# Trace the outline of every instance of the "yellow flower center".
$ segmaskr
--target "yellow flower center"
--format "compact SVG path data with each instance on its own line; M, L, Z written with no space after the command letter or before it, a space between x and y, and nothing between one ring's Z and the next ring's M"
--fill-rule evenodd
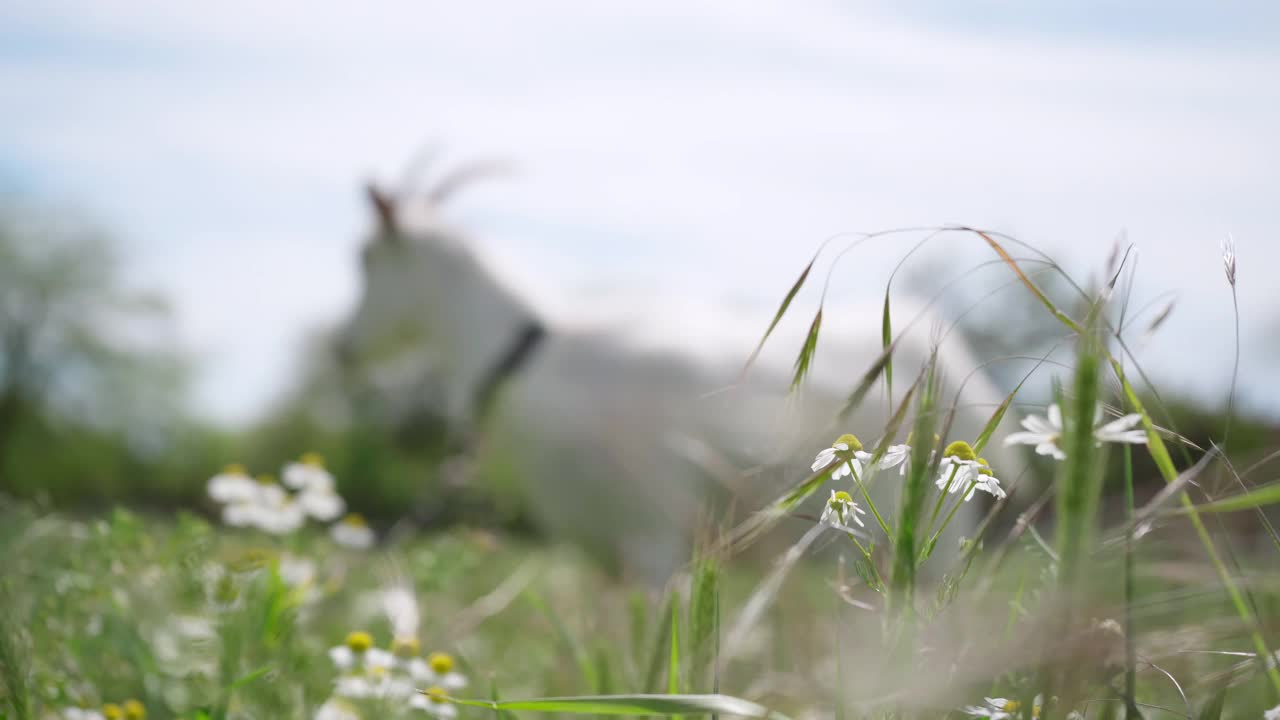
M367 527L367 521L360 513L350 513L344 517L343 521L346 525L359 528Z
M863 445L855 435L846 433L840 436L835 443L836 445L843 444L847 445L850 451L858 451L863 449Z
M432 703L447 703L447 693L442 687L434 686L422 691L425 696L427 696Z
M123 720L124 716L124 711L119 705L112 703L107 703L102 708L102 714L106 720Z
M123 706L124 714L126 720L145 720L147 713L144 705L139 701L135 699L130 699L125 702Z
M845 491L836 491L830 500L830 504L833 509L839 510L843 508L844 506L853 502L851 495Z
M418 656L420 652L420 642L415 638L410 637L406 638L398 638L393 641L393 652L397 657L404 658L410 658Z
M261 474L256 477L257 483L264 486L269 485L275 484L275 479L273 475L269 474Z
M1006 700L1001 709L1005 712L1011 713L1016 712L1020 709L1021 705L1019 701L1015 700Z
M303 464L313 467L320 468L324 468L324 459L320 454L312 452L302 454L300 461Z
M954 441L945 448L943 455L945 457L955 457L961 460L972 461L976 461L976 454L971 446L966 441Z
M449 654L441 652L433 652L428 659L428 663L434 673L441 674L445 674L450 672L454 666L454 660Z
M358 654L363 653L373 647L373 638L369 633L361 631L355 631L348 634L345 642L348 648Z
M247 474L245 466L239 463L231 463L224 466L222 473L230 475L243 475Z

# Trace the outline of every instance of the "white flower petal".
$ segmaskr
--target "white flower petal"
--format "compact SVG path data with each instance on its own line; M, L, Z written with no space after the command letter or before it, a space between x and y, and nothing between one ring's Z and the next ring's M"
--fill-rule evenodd
M1108 434L1132 429L1140 422L1142 418L1141 414L1135 413L1125 415L1109 422L1097 428L1095 432L1099 434Z
M214 501L221 503L245 502L254 499L256 490L254 481L247 476L239 473L221 473L210 479L207 486L207 492Z
M1062 427L1053 425L1051 422L1039 416L1034 415L1030 415L1023 418L1021 422L1022 426L1028 431L1043 435L1052 435L1060 433Z
M1060 408L1056 403L1049 405L1048 412L1048 421L1054 428L1060 430L1064 427L1063 420Z
M1036 445L1048 442L1052 442L1052 435L1039 432L1017 432L1009 434L1003 441L1005 445L1025 444Z
M339 670L348 670L354 665L356 657L351 648L344 644L330 648L328 652L330 659Z
M344 513L346 508L345 503L342 498L335 493L327 490L314 490L308 489L298 494L297 500L305 513L318 520L326 522L336 519Z
M1146 444L1148 440L1147 433L1143 430L1130 430L1117 433L1106 438L1109 441L1115 443L1141 444Z
M330 527L330 535L335 542L345 547L360 549L367 549L373 546L376 539L373 530L364 525L358 525L347 522L339 522Z

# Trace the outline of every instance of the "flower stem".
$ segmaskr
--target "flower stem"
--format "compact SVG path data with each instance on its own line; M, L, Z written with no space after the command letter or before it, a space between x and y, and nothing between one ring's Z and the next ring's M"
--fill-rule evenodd
M926 553L931 551L937 540L945 530L960 507L965 503L967 498L977 485L978 479L976 477L964 491L945 517L942 524L931 537L925 548ZM921 561L927 558L927 555L921 558Z
M871 512L884 533L889 540L891 546L894 542L894 538L892 532L878 511L859 476L859 474L850 463L850 468L852 472L855 482L862 494Z
M959 469L959 465L953 465L951 471L946 487L942 489L936 502L928 524L925 536L929 536L932 532L935 523L942 507L949 493L951 487L955 480L956 475Z

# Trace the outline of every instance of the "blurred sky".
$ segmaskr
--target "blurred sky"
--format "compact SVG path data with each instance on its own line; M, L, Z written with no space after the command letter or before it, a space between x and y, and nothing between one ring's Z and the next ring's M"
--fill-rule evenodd
M1152 369L1184 390L1218 393L1230 371L1230 310L1217 243L1230 230L1237 237L1246 353L1242 374L1250 406L1280 409L1280 297L1269 270L1280 266L1275 211L1280 182L1280 6L1269 3L1073 2L780 3L556 0L538 3L426 2L402 4L100 2L88 1L0 5L0 187L87 208L125 239L133 279L171 295L183 341L203 358L199 403L219 419L246 419L289 382L303 333L343 318L358 293L355 254L369 221L360 187L367 176L393 183L415 153L434 141L454 159L498 157L513 161L519 173L460 195L452 210L490 257L533 296L585 297L607 290L732 300L760 324L822 238L843 231L963 222L1008 231L1054 254L1083 275L1100 266L1121 229L1141 248L1141 296L1174 290L1180 307L1147 351ZM853 297L883 293L883 262L902 253L904 240L886 242L840 272L836 286Z

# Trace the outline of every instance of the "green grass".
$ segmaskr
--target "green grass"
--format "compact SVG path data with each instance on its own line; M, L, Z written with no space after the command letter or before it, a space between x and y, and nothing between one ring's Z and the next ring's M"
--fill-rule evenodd
M899 369L896 402L884 428L841 428L867 438L874 458L846 481L829 477L852 458L852 449L813 473L796 467L773 504L749 509L737 525L715 517L686 568L660 587L627 582L601 572L581 549L558 548L524 536L460 527L429 535L403 534L371 551L344 549L313 528L282 538L225 528L195 516L114 511L77 516L23 501L0 505L0 718L54 718L66 708L142 702L149 718L309 718L339 694L330 648L363 646L348 634L367 631L378 649L402 648L397 667L444 652L468 682L459 688L441 668L433 680L412 683L429 708L475 719L577 714L703 717L961 718L989 697L1006 699L1009 718L1114 717L1257 718L1280 701L1280 676L1270 649L1280 647L1280 579L1274 542L1247 536L1280 494L1211 455L1179 434L1154 387L1141 394L1131 384L1143 375L1096 295L1079 288L1075 304L1054 302L1004 247L1008 239L977 233L1015 279L1075 343L1075 358L1055 365L1066 379L1056 393L1063 411L1062 464L1035 458L1032 466L1057 472L1043 491L998 467L1008 499L977 493L988 515L959 545L939 539L981 474L948 495L934 485L945 455L971 462L1019 414L1023 378L975 438L953 437L951 396L932 367ZM1094 442L1094 413L1101 404L1139 412L1147 443L1115 451ZM895 340L886 292L881 354L869 368L852 368L851 409L893 376ZM399 473L373 438L366 444L343 442L338 475L377 478ZM869 511L865 528L815 526L814 505L836 488L848 492ZM422 619L409 638L396 636L378 598L389 586L410 588ZM390 699L343 699L344 707L364 718L411 717L406 695ZM1152 467L1173 492L1161 506L1145 506L1134 490L1139 467ZM869 469L908 428L913 439L907 474ZM819 340L820 310L797 357L795 380L803 380ZM875 482L904 484L895 507L874 507ZM812 262L782 302L773 324L790 308ZM372 683L403 674L397 669L364 677ZM1209 483L1208 465L1234 482ZM1109 483L1125 492L1110 508ZM1082 319L1062 308L1088 307ZM832 438L814 438L815 453Z

